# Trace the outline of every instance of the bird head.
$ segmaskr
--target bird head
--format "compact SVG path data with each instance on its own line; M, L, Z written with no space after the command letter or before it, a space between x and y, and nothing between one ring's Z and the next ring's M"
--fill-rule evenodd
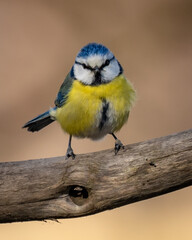
M110 50L104 46L100 44L94 43L90 43L81 49L76 58L73 66L71 72L71 76L86 85L90 85L94 86L111 82L112 80L123 72L123 70L120 64Z

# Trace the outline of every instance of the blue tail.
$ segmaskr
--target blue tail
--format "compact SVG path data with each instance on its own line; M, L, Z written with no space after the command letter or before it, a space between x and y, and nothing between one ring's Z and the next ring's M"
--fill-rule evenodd
M23 128L27 128L27 130L33 132L38 131L45 127L54 121L55 121L55 120L51 118L49 111L46 112L29 121L23 126Z

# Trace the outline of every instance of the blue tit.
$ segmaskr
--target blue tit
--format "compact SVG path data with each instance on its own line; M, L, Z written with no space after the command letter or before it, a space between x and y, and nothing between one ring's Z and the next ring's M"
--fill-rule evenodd
M38 131L56 120L64 131L69 134L69 140L66 158L76 158L71 145L72 136L83 138L89 138L95 140L100 139L110 133L115 139L115 155L122 148L124 147L120 140L115 136L115 132L121 129L126 122L128 118L130 110L135 100L136 93L131 83L127 80L123 74L123 69L120 63L109 49L101 44L91 43L81 49L76 57L74 65L62 84L57 95L55 102L55 106L48 111L27 122L23 127L32 132Z

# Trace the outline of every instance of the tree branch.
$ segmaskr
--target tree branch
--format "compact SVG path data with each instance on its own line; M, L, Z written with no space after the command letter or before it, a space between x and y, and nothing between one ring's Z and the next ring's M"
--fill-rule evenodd
M59 157L18 162L10 162L0 163L0 223L21 221L68 218L82 216L92 214L156 196L186 187L192 185L192 129L183 132L126 146L125 150L121 151L115 156L112 149L94 153L79 155L74 159L65 160L64 157Z

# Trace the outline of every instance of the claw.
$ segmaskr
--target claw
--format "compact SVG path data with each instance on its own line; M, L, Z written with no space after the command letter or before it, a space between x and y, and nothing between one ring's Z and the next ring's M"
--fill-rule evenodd
M71 159L74 159L76 155L75 155L71 146L71 144L72 136L70 135L69 139L68 148L66 153L65 160L66 160L71 157L73 158Z
M68 147L65 158L66 160L71 157L73 158L71 159L74 159L76 155L74 153L72 148L70 147Z
M115 146L114 151L115 149L115 155L117 155L117 153L118 153L120 149L124 149L124 145L122 143L119 139L116 139L115 142Z

